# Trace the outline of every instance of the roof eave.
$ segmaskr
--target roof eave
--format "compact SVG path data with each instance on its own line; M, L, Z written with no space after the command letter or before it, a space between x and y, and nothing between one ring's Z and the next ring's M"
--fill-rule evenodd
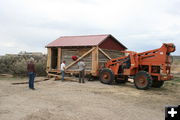
M45 48L60 47L90 47L99 46L97 45L89 45L83 46L85 45L82 45L78 46L45 46Z

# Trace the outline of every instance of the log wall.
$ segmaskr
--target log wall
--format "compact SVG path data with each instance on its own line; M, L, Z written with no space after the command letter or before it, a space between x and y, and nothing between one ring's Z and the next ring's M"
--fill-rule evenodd
M124 53L119 52L121 51L115 50L102 49L108 56L112 58L116 58L124 56ZM105 67L105 63L109 60L102 52L99 52L99 68L104 68Z
M84 57L83 59L86 65L86 71L90 71L91 74L95 76L97 75L99 68L104 68L105 63L109 60L107 56L105 56L102 52L98 50L98 47L95 47L94 50ZM65 60L66 62L66 66L67 66L73 63L72 56L77 56L78 58L82 56L82 55L86 53L93 48L91 47L79 47L73 48L67 47L69 48L58 48L57 51L58 51L57 58L57 70L60 70L60 68L59 68L61 63L59 63ZM124 53L120 53L118 50L114 50L102 49L106 55L107 55L111 58L115 58L120 57L124 55ZM71 66L66 70L68 71L77 72L78 70L78 66L76 62L75 64ZM50 59L50 55L53 55L53 50L50 50L50 48L48 48L48 58L49 60ZM50 66L50 61L48 60L48 62L47 66Z
M124 56L124 53L122 53L119 51L118 50L114 50L102 49L102 50L112 58L116 58Z
M66 61L66 65L68 65L73 62L72 57L72 56L76 56L79 57L83 55L83 54L87 52L92 48L62 48L62 57L61 55L62 60L61 61L65 60ZM91 52L90 54L86 56L83 58L86 65L86 69L89 70L93 69L92 68L92 59ZM68 69L69 70L77 70L78 68L77 64L75 64Z
M105 66L104 67L105 63L109 60L102 52L99 52L99 68L104 68Z

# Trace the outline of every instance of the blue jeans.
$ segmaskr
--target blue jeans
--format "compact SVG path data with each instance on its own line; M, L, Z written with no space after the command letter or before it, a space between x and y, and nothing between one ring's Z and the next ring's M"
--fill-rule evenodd
M33 72L28 72L29 78L29 88L34 89L34 83L35 73Z
M64 81L65 71L62 70L61 73L62 77L62 81Z

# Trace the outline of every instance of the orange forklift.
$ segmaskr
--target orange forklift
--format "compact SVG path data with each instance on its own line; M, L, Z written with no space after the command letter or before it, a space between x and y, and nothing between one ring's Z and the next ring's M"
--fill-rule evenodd
M163 85L165 81L173 79L173 77L171 73L171 67L172 59L170 55L170 53L174 52L175 50L175 45L172 43L164 43L161 48L139 53L131 51L122 51L127 54L129 54L126 56L117 58L109 60L105 65L105 68L101 69L99 77L101 82L105 84L111 84L115 81L117 83L123 83L127 82L129 77L131 77L134 79L134 83L137 89L144 90L151 88L149 87L154 87L159 88Z

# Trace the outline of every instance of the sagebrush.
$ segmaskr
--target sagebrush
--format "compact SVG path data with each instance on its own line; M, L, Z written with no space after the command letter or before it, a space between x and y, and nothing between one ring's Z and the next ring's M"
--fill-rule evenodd
M1 56L0 59L0 74L11 74L20 76L24 76L27 75L27 64L31 56L32 57L33 57L35 61L36 74L39 76L43 76L46 75L46 62L47 58L46 55L38 55L40 56L34 55L15 55L13 56L7 55L3 56Z

